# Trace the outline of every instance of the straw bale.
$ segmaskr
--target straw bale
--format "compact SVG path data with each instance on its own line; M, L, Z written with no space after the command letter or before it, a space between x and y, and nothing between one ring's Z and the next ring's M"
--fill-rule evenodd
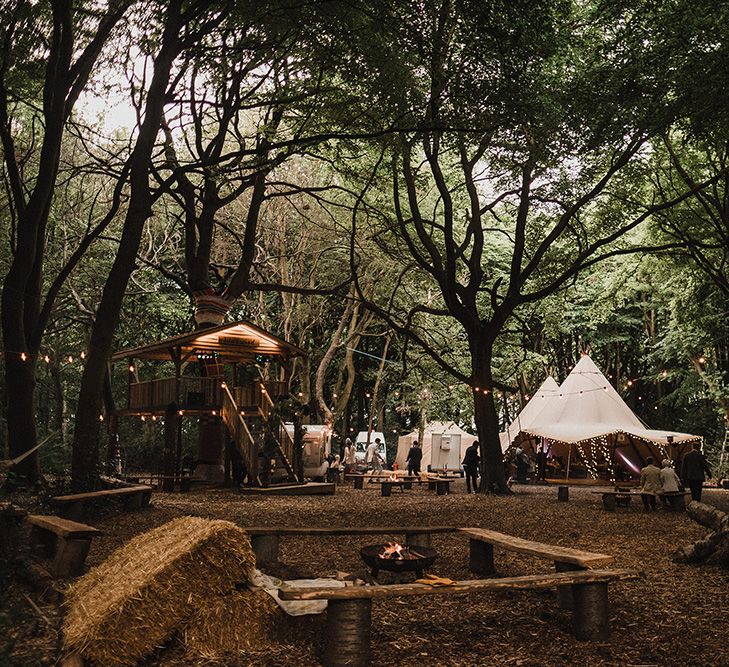
M206 600L184 631L184 641L189 656L213 661L217 661L242 654L274 648L282 638L282 632L285 627L289 627L285 614L267 593L261 590L242 589L211 599Z
M230 522L192 517L181 517L136 537L114 552L102 563L72 585L67 594L68 611L64 624L64 641L67 649L103 665L125 665L132 664L169 639L174 632L185 624L206 601L234 588L237 582L247 581L255 565L255 557L245 532Z

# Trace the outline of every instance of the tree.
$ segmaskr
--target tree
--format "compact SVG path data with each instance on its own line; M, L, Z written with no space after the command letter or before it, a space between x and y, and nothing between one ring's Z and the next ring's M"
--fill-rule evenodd
M415 305L397 285L386 303L375 303L360 292L359 296L396 330L408 336L436 359L443 371L471 387L482 456L482 490L506 491L493 389L506 387L494 375L494 352L510 321L521 310L572 283L582 271L605 259L641 250L629 235L652 215L680 203L707 183L700 182L665 201L655 202L647 189L635 186L650 138L664 129L673 112L644 72L646 45L618 22L605 26L601 15L584 6L564 2L522 3L484 7L445 0L425 3L423 11L401 9L394 27L401 52L421 78L399 96L399 106L411 104L411 125L422 129L401 134L383 149L362 189L360 209L369 233L378 235L382 252L395 263L410 266L438 292L438 302ZM468 342L470 369L461 371L458 362L433 344L432 318L455 318ZM381 192L383 164L390 170L392 213L366 201L370 191ZM360 261L354 240L361 231L355 218L352 247L352 270L356 272Z
M49 285L44 282L48 220L53 201L66 127L79 96L84 89L104 46L131 3L126 1L102 3L79 2L76 6L68 0L54 0L48 4L25 2L1 6L2 48L0 52L0 133L11 216L9 235L12 259L3 283L1 313L7 399L6 410L11 458L31 449L36 445L35 402L36 366L42 338L56 297L65 279L77 264L90 244L101 232L110 219L104 220L89 231ZM32 480L38 475L38 459L35 453L24 460L18 472ZM28 129L28 136L19 137L18 128Z

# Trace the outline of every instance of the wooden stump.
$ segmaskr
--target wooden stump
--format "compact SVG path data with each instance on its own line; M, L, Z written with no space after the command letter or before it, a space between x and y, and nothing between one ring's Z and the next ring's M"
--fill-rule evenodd
M565 502L569 501L569 486L558 486L558 501Z
M251 538L251 545L256 557L257 565L274 562L278 561L279 549L279 535L253 535Z
M573 620L573 634L578 639L588 641L606 641L610 635L608 594L608 583L591 583L572 586L574 603Z
M449 494L449 489L450 481L438 480L436 483L436 489L437 495L445 495Z
M428 481L428 490L436 490L436 482L434 481Z
M365 487L363 485L364 483L364 477L361 475L359 475L354 477L354 488L357 489L361 490Z
M556 587L556 594L558 603L561 608L570 610L574 608L573 592L571 584ZM555 572L563 572L583 570L586 568L569 563L555 561Z
M143 494L140 490L140 492L129 495L124 498L124 506L127 511L131 511L141 509L143 505Z
M371 599L335 600L329 600L326 615L326 628L324 636L323 666L328 667L365 667L371 664L370 638L371 630Z
M612 494L603 494L602 497L603 506L606 511L614 512L616 510L617 502L615 496Z
M403 484L403 489L410 490L412 490L412 481L404 481Z
M404 543L409 546L414 546L431 547L431 537L430 533L406 533L404 537Z
M383 497L390 496L392 491L392 484L387 482L382 482L381 485L381 494Z
M495 573L493 554L493 545L483 541L471 538L469 541L469 569L475 574L491 576Z
M69 577L81 574L86 557L90 548L91 539L77 539L63 538L59 537L57 541L52 569L52 573L58 577Z

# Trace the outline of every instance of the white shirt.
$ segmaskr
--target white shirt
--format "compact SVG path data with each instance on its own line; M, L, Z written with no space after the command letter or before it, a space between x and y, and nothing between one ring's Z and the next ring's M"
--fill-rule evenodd
M375 460L375 457L379 458L378 451L379 447L378 443L372 442L367 448L365 458L366 462L369 463Z

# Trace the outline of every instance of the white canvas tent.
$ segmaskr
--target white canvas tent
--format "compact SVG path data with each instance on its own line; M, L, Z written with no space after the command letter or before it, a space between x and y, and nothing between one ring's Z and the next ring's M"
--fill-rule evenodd
M559 386L555 380L549 375L546 379L528 402L509 425L506 430L500 433L501 448L504 453L520 434L525 435L526 430L533 424L547 404L556 398L559 392Z
M446 464L448 469L455 470L459 469L467 447L477 440L477 436L469 434L453 422L431 422L425 426L423 440L420 444L423 451L421 466L421 470L426 471L430 465L432 470L442 470ZM418 431L416 430L408 434L401 436L398 440L398 447L395 460L400 470L408 468L405 461L409 450L413 442L418 439Z
M622 399L589 356L584 355L559 388L556 398L547 401L529 426L521 428L530 435L541 437L548 446L550 456L577 456L590 468L596 468L598 463L610 464L609 457L614 453L614 461L635 472L642 466L646 457L651 455L654 459L671 458L676 461L688 443L702 440L699 436L677 432L655 430L647 428Z

